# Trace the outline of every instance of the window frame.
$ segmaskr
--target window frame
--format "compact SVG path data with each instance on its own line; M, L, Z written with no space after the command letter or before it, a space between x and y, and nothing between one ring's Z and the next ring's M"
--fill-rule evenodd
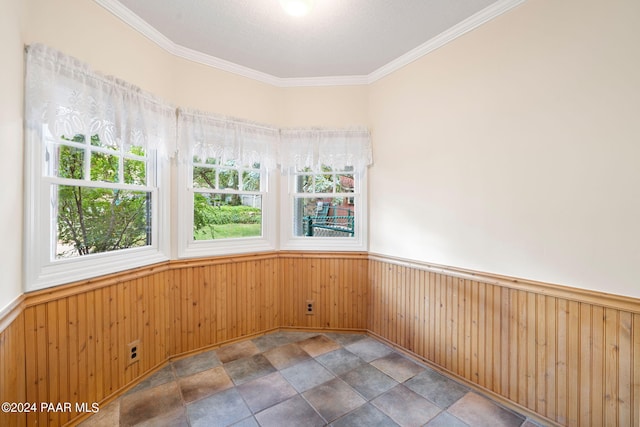
M37 128L25 127L25 241L24 286L26 291L32 291L118 272L168 260L170 251L169 233L169 161L161 156L154 150L147 148L147 185L142 186L96 181L91 181L89 176L79 181L50 175L46 161L48 145L58 143L54 141L66 142L49 134L47 125L43 124ZM57 233L57 219L54 215L52 188L57 185L72 185L76 183L87 187L108 188L120 188L139 191L148 191L152 196L151 211L151 245L79 256L70 258L56 259L53 249L56 245ZM48 236L44 245L41 236Z
M268 171L264 167L260 168L260 175L261 189L257 191L210 189L194 189L193 178L194 156L190 155L187 160L182 160L178 165L178 187L177 228L178 232L177 257L181 259L258 252L272 251L277 249L277 233L275 229L277 225L277 208L274 182L275 176L274 171ZM193 235L194 221L194 197L196 192L203 192L219 194L243 194L260 195L262 200L261 214L262 218L262 235L254 237L245 237L203 240L195 240ZM221 168L238 170L239 177L247 168L243 166L232 167L220 164ZM197 164L205 164L201 162Z
M353 175L354 181L354 187L353 192L343 193L311 193L294 191L295 187L295 180L298 176L309 173L290 170L284 172L281 181L280 236L280 249L285 250L318 251L368 251L368 237L367 168L363 170L355 170L346 172ZM319 194L325 194L330 197L341 196L354 197L354 236L345 237L303 236L295 236L294 231L294 215L295 199L302 197L312 197ZM321 172L314 172L315 175L325 175L329 174L342 175L343 171Z

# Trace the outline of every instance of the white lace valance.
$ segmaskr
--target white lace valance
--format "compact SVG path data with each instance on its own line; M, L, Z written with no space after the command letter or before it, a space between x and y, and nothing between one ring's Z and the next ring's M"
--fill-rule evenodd
M33 44L27 50L25 113L27 126L37 130L45 124L52 135L71 139L77 135L98 135L102 144L114 147L140 146L146 149L154 149L170 158L179 147L184 161L194 155L204 158L215 158L225 162L232 160L241 165L259 163L267 169L273 169L279 163L283 170L309 168L319 171L322 165L338 169L349 166L361 171L372 163L371 144L367 129L325 129L317 128L280 130L270 126L193 110L179 109L177 122L175 107L136 87L114 77L101 75L91 70L89 66L76 59L40 44ZM176 124L178 128L178 140L176 143Z
M46 124L52 135L69 138L79 134L98 135L102 144L114 147L140 146L146 149L154 149L167 156L171 156L175 151L175 107L136 87L114 77L101 75L91 70L89 66L72 57L67 56L53 49L40 44L34 44L27 48L25 110L27 126L35 128Z
M309 168L314 171L321 171L321 166L328 166L335 170L339 170L348 167L352 167L357 171L362 171L372 163L372 153L369 130L363 129L315 129L293 129L281 130L280 155L280 164L283 171L294 169L300 170L305 168Z
M232 161L241 166L247 166L258 163L267 170L275 168L277 161L277 147L279 136L279 130L269 126L193 110L187 110L179 109L178 114L178 134L180 151L186 162L193 156L197 156L202 159L214 158L224 163Z

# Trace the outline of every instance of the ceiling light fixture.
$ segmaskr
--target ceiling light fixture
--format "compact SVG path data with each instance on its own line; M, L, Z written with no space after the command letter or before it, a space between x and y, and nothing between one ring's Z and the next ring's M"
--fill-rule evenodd
M294 16L303 16L307 14L311 10L313 6L314 0L280 0L281 5L287 14Z

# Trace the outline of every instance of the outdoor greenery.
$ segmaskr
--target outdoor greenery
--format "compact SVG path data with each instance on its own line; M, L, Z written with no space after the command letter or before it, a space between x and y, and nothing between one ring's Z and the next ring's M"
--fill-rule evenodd
M151 244L151 192L145 189L107 188L98 183L112 183L118 186L130 185L147 187L147 166L143 150L138 147L130 147L125 155L118 149L103 144L95 134L87 145L82 134L55 145L55 176L71 181L57 186L57 217L58 247L56 256L60 258L84 255L142 246ZM195 240L204 240L262 236L262 215L259 191L261 187L259 165L239 169L232 163L223 164L209 158L203 163L194 158L193 178L194 192L194 224L193 235ZM353 175L334 172L327 168L318 174L311 174L305 171L298 177L302 192L323 195L350 191L342 186L342 176L352 180ZM317 206L317 198L308 198L308 209L314 212ZM331 205L337 206L342 205L343 197L330 197Z
M57 186L57 216L58 248L56 256L60 258L91 254L147 245L151 244L150 225L151 194L146 191L139 191L88 186L75 183ZM90 164L90 181L118 183L122 179L125 184L146 185L146 162L135 158L122 158L123 173L121 178L119 173L120 153L114 150L113 154L85 149L63 144L57 146L57 177L75 180L85 180L85 156L88 152ZM145 154L140 147L132 147L129 153L139 156ZM97 136L91 136L91 147L102 147ZM84 135L77 135L68 141L84 144Z
M117 148L104 145L95 134L87 146L84 135L78 135L53 146L54 169L53 174L60 178L71 180L66 184L56 185L57 225L57 258L66 258L142 246L151 244L151 193L145 189L137 190L100 187L100 183L108 183L147 186L147 169L143 148L131 147L125 156ZM194 193L194 239L199 240L260 236L262 232L262 216L260 207L243 206L242 201L243 191L257 191L260 187L260 173L256 170L239 170L230 165L207 165L203 167L194 167L194 186L198 188L231 190L231 193Z
M250 192L254 194L260 190L260 179L259 164L255 164L250 168L237 168L234 161L223 163L215 159L206 159L204 163L197 156L194 160L193 175L193 184L195 189L216 190L226 190L222 193L212 193L203 191L194 193L194 240L204 240L262 236L262 221L261 208L243 205L243 197L251 199L261 196L251 196L245 192Z
M224 198L221 194L194 193L194 240L203 240L242 237L260 236L262 219L260 208L246 206L239 204L240 199L239 195L234 194Z

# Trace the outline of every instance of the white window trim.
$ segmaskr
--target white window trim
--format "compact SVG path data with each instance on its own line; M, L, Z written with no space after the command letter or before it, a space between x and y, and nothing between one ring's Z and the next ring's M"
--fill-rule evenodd
M295 236L293 229L293 205L296 194L291 191L291 176L287 173L282 176L280 190L281 197L280 216L280 250L316 251L368 251L368 232L367 169L353 172L356 185L356 190L353 195L355 199L355 225L353 237L319 237Z
M194 192L192 179L193 163L185 160L178 165L178 207L177 211L178 223L178 258L182 259L212 256L228 255L253 252L273 251L277 249L277 195L275 191L276 187L273 182L276 177L275 171L263 171L261 178L263 187L262 198L262 236L256 237L233 238L196 241L193 236L194 206Z
M44 158L46 150L43 132L35 129L26 128L25 133L26 146L25 155L25 239L24 259L25 291L32 291L118 272L168 260L170 251L169 232L170 228L168 191L170 183L169 161L161 155L149 154L156 157L153 180L156 185L150 185L154 200L152 207L152 245L143 247L124 249L111 252L86 255L67 259L51 260L51 245L56 233L56 220L53 216L50 191L51 181L45 172Z

